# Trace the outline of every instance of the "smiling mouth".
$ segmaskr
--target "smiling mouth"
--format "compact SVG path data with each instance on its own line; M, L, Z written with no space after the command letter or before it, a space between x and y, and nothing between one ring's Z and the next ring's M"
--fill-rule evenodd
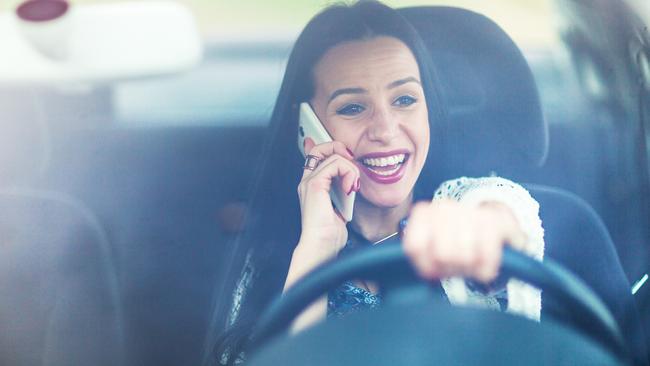
M361 160L362 164L369 170L376 174L383 176L389 176L397 172L407 159L409 154L401 153L400 154L390 155L392 156L369 158L365 158Z
M359 162L367 176L378 183L387 184L391 184L400 180L404 174L404 167L408 161L410 154L405 151L396 151L392 153L377 153L369 154L358 159Z

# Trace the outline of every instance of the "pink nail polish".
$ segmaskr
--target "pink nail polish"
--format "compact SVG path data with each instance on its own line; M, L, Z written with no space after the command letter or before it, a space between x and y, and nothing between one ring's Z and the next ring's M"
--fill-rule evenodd
M355 190L357 193L360 189L360 178L358 178L356 182L355 189Z

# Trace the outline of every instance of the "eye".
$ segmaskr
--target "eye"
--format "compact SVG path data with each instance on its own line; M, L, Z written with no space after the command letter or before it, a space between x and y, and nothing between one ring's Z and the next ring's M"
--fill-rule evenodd
M411 105L417 101L417 99L413 97L406 95L397 98L393 103L393 105L404 107L406 107Z
M351 116L357 115L365 110L365 107L362 106L358 104L347 104L341 108L336 111L336 113L340 115Z

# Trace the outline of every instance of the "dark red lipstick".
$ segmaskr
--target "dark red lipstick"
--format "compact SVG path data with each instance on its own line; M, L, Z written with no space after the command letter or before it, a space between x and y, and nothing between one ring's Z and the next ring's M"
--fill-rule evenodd
M392 184L398 182L403 176L411 153L405 149L400 149L386 152L375 152L364 155L357 159L364 174L374 181L381 184ZM396 164L391 164L380 166L364 163L368 159L380 159L394 156L404 154L404 159L400 162Z

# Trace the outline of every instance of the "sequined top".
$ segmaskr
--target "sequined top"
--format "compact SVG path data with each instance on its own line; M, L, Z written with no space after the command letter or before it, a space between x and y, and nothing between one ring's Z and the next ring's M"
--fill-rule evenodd
M339 286L328 293L328 298L327 317L343 317L348 314L371 309L375 309L382 305L382 298L381 294L374 294L363 288L357 286L351 281L346 281ZM346 244L339 254L339 257L346 256L353 252L362 248L366 248L374 244L370 242L348 225L349 238ZM395 234L400 234L406 225L407 219L402 219L399 225L399 231Z
M379 307L382 303L382 298L380 294L373 294L366 290L356 286L351 281L346 281L334 290L329 292L328 297L328 308L327 317L342 317L348 314L375 308Z

